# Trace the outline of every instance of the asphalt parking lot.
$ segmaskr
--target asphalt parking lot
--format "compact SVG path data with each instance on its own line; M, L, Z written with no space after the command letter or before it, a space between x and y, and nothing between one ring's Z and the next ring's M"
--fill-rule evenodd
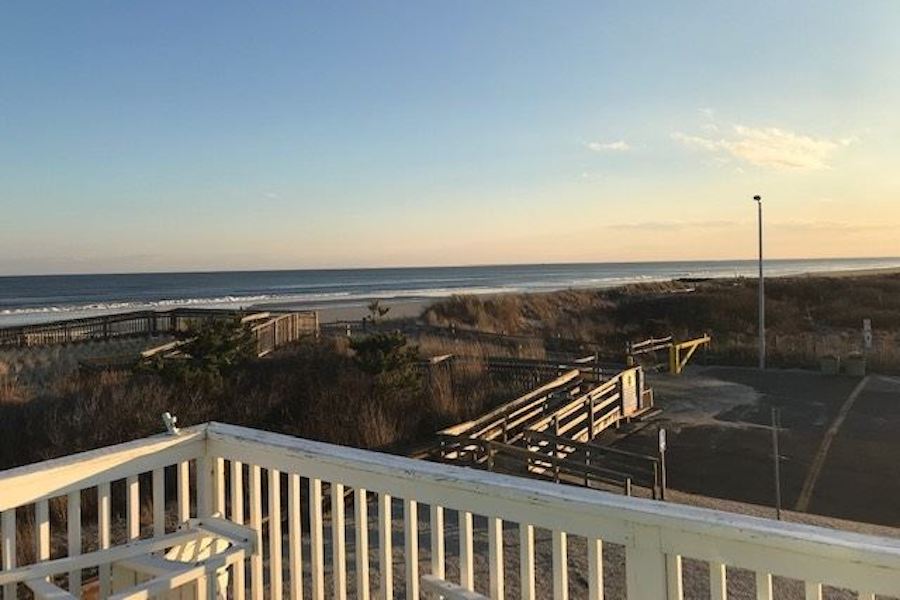
M779 408L781 416L780 442L782 503L786 509L796 509L806 486L805 510L816 514L892 526L900 526L900 379L870 375L854 395L861 379L799 370L769 370L763 373L754 369L727 367L693 367L680 377L653 375L650 381L662 413L616 442L617 446L648 453L656 453L658 427L666 427L668 434L667 462L669 487L685 492L769 506L774 505L774 481L772 453L771 407Z

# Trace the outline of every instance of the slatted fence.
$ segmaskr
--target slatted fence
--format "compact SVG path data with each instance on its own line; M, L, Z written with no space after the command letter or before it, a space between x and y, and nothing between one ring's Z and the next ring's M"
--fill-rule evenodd
M270 311L249 313L242 311L207 309L176 309L168 311L139 311L37 324L0 328L0 347L53 345L92 340L105 340L123 337L148 337L183 334L206 320L217 318L241 318L246 321L264 320L253 326L264 352L300 336L318 333L318 314L313 311L289 312L274 312Z

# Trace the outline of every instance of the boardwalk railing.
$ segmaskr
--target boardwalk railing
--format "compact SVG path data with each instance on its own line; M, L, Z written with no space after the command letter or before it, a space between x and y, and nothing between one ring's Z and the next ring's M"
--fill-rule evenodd
M257 351L259 356L264 356L285 345L308 335L317 335L319 328L318 313L313 311L282 314L272 314L261 320L259 324L253 325L251 329L257 341Z
M259 330L262 348L271 346L273 341L282 340L292 335L318 333L318 317L315 311L289 312L260 312L248 313L243 311L211 309L180 309L167 311L140 311L30 325L0 328L0 346L31 346L61 344L80 341L109 339L123 337L150 337L160 335L175 335L186 332L201 322L212 318L235 317L252 320L266 319L264 323L254 327Z
M607 446L578 442L565 437L556 436L546 432L528 431L524 437L529 451L548 456L579 466L594 467L599 466L612 472L627 474L632 483L649 489L654 499L661 497L662 488L664 483L661 478L660 460L659 458ZM590 481L586 475L582 484L586 487L590 487Z
M821 598L823 584L851 590L868 600L878 595L895 596L900 588L900 540L856 534L562 486L505 475L359 450L212 422L181 431L0 472L0 587L4 600L12 599L25 581L49 580L81 596L82 584L98 575L101 598L109 587L110 561L133 551L135 539L165 538L176 521L218 514L256 531L256 551L244 562L230 568L230 578L219 577L220 570L207 573L208 587L225 597L242 598L325 598L326 585L336 598L347 598L349 581L359 598L394 598L394 585L408 598L419 599L421 578L431 587L447 579L446 556L459 556L459 586L464 590L489 590L490 598L504 598L506 584L517 580L521 598L568 598L570 573L586 581L589 599L602 598L602 589L624 571L622 585L629 600L680 600L683 588L682 557L707 562L713 599L726 599L726 579L739 569L755 572L756 598L772 599L772 575L800 580L807 599ZM569 558L568 536L586 540L587 561L578 573ZM474 518L486 519L488 545L475 544ZM449 517L458 522L458 547L448 548ZM535 545L536 532L550 531L550 547ZM512 551L520 557L515 573L503 557ZM347 535L366 552L347 553ZM604 544L621 545L625 553L604 551ZM330 560L326 565L325 536L331 536ZM550 551L552 561L535 560L538 552ZM430 564L420 564L419 552L430 554ZM604 558L620 563L604 571ZM124 514L125 528L118 527L117 517ZM552 594L539 591L552 581ZM398 583L393 576L394 567L403 574ZM370 506L377 515L370 524Z
M561 398L567 398L579 384L579 371L570 370L542 386L473 420L455 425L442 430L439 434L457 436L463 436L488 440L497 440L506 443L512 443L518 440L531 422L545 414L551 406L559 403Z
M609 459L621 457L612 452L591 451L590 443L606 429L617 425L623 420L641 415L652 406L652 390L644 387L644 376L641 367L631 367L599 383L578 369L570 370L540 387L471 421L458 424L438 432L439 444L430 454L437 460L526 475L590 487L594 482L616 485L630 495L632 482L648 488L655 499L661 489L652 459L627 463Z
M249 327L255 342L257 357L263 357L286 345L297 341L306 336L317 335L318 320L317 313L313 312L278 314L273 314L265 312L249 315L241 319L242 324ZM109 356L80 361L83 367L95 370L126 369L131 368L140 361L153 358L176 359L183 355L183 349L196 338L181 338L148 348L136 355Z
M505 473L549 480L558 483L568 482L590 487L596 487L601 484L618 488L628 496L632 493L633 474L628 471L611 468L604 464L593 464L588 460L575 460L569 457L567 452L548 451L544 452L494 441L463 437L441 436L441 455L454 457L452 463L485 469L492 472ZM655 498L655 487L642 483L652 490Z
M620 372L597 385L579 369L572 369L534 390L475 419L440 430L439 435L468 437L507 443L519 443L527 431L550 431L555 435L563 435L575 441L590 441L599 433L623 419L637 416L652 406L652 391L644 386L644 375L641 367L631 367Z

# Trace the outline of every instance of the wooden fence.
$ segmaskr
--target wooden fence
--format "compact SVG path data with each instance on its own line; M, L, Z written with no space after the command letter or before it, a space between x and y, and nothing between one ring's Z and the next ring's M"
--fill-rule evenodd
M456 437L446 437L441 440L442 461L462 465L466 465L491 471L548 480L558 483L577 483L587 487L614 486L627 495L631 495L633 474L627 471L611 468L598 459L593 464L588 460L575 460L561 453L551 452L540 452L527 448L495 441L460 436ZM652 488L652 483L643 482L641 484ZM454 455L454 459L446 458Z
M298 340L302 337L310 335L317 335L319 327L317 312L311 311L309 312L302 312L274 315L251 328L257 342L257 350L258 356L264 356L287 344Z
M662 497L664 484L661 471L660 458L592 443L577 442L565 437L557 436L547 432L527 431L524 436L526 445L530 451L562 459L567 463L591 467L599 465L606 469L616 473L625 473L634 484L651 490L651 496L655 499ZM582 485L589 487L591 481L586 475Z
M266 353L288 341L303 335L318 333L318 317L315 311L291 312L263 312L249 313L231 310L203 309L181 309L168 311L140 311L60 321L50 323L0 328L0 347L53 345L92 340L105 340L124 337L151 337L163 335L178 335L188 331L199 323L212 318L241 317L244 322L261 321L252 327L259 341L260 351Z

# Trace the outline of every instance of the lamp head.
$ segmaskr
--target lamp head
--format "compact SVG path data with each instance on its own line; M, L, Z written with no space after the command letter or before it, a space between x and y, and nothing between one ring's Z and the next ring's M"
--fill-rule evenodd
M754 197L753 195L753 200L757 202L761 202L762 199L760 195L755 195Z

